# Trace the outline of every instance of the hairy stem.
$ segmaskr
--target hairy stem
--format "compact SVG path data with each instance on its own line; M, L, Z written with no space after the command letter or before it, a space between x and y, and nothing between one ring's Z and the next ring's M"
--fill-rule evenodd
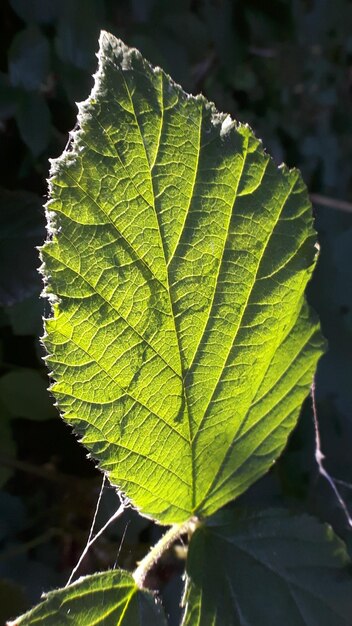
M171 546L178 538L185 534L191 535L199 525L199 522L197 518L193 518L182 524L174 524L161 538L150 550L148 554L139 562L138 566L134 572L133 577L138 587L143 588L146 576L150 570L160 558Z

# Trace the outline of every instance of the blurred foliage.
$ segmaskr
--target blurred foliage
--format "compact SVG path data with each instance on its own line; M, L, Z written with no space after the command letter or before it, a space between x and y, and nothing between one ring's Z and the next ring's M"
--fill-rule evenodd
M351 0L180 0L174 3L163 0L3 0L0 4L0 158L0 448L0 590L1 620L16 615L39 598L42 591L65 582L85 543L101 482L100 476L56 413L45 391L48 383L38 336L41 332L41 316L49 308L39 297L41 286L36 270L39 264L35 248L45 237L42 204L45 199L48 158L61 154L77 116L75 102L85 98L91 89L99 29L105 28L137 48L154 64L160 65L191 93L203 92L218 108L251 125L275 159L300 168L311 193L330 197L329 206L313 202L321 250L317 271L309 287L309 297L320 316L329 347L317 370L317 405L326 469L345 484L336 483L352 512L352 262L352 205L341 211L333 199L352 201L351 159L352 149L352 4ZM257 483L244 498L248 504L287 504L294 509L308 511L331 523L352 549L345 516L332 490L317 472L311 402L307 399L299 423L282 458L269 475ZM130 511L94 546L82 566L81 573L113 566L116 562L130 569L160 530ZM162 587L168 610L177 616L180 589L177 560L171 554L149 582ZM112 514L119 499L109 488L103 495L100 524Z

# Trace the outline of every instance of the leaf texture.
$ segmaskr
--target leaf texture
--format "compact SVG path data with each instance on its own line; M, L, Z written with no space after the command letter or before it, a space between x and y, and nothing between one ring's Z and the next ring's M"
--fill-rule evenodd
M131 574L122 570L100 573L85 577L65 588L50 592L44 596L44 600L33 609L14 621L9 623L8 626L77 626L166 626L166 622L152 594L141 590L137 587Z
M79 107L78 130L73 133L71 146L52 165L48 211L50 240L42 250L47 291L53 302L53 317L47 320L45 342L55 383L52 389L66 420L72 424L111 482L124 491L141 512L165 523L183 522L194 515L207 516L242 492L268 469L284 446L309 387L322 345L317 323L304 300L304 290L314 264L315 237L307 192L298 171L276 167L248 126L235 123L200 96L189 96L160 69L151 67L138 52L106 33L100 34L99 66L91 96Z
M352 613L352 575L351 563L344 545L329 527L306 515L292 517L283 509L246 513L236 509L218 514L204 526L197 530L190 543L187 567L188 578L186 596L186 609L182 626L291 626L350 626Z

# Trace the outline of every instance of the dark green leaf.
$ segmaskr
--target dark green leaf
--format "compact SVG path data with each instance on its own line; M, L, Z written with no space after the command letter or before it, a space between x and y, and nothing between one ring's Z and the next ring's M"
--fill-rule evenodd
M284 510L270 510L265 512L244 514L234 509L218 515L196 531L190 545L187 566L186 610L182 626L351 626L352 612L352 566L343 543L329 527L308 516L291 516Z

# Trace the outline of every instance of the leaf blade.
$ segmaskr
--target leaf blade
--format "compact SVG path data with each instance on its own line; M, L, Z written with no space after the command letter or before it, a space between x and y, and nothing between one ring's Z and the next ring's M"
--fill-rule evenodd
M182 625L188 626L254 626L259 623L265 626L282 623L283 616L288 626L328 626L333 623L337 626L348 626L351 613L351 590L352 586L351 565L344 543L337 538L329 527L308 516L291 516L284 509L245 512L236 508L215 516L207 525L197 530L191 541L187 566L188 578L186 598L187 603ZM255 581L255 601L253 601L253 581Z
M311 209L299 172L276 167L248 127L233 122L202 97L189 96L159 69L152 68L138 53L104 32L100 38L99 67L91 97L79 107L79 130L74 133L72 147L52 164L49 212L53 235L42 251L48 282L47 290L55 302L54 317L46 322L46 343L55 381L53 388L61 409L112 482L120 487L142 511L164 523L182 522L195 515L208 515L234 497L266 471L283 448L309 386L321 347L316 319L303 305L303 292L315 262ZM262 416L272 449L261 439L258 393L270 385L283 395L281 406L287 422L271 436L265 410ZM285 362L285 342L297 345L299 334L313 336L297 358L307 375L295 381L292 369L280 385L273 372L281 373L278 353ZM243 469L236 475L237 459L243 456ZM240 439L246 428L245 446Z
M166 622L161 610L151 593L138 589L131 574L122 570L105 572L83 577L74 583L62 589L52 591L45 595L43 601L31 610L14 621L9 622L9 626L26 626L39 625L70 624L74 623L81 626L97 626L102 623L106 626L133 626L148 626L154 624L158 626L165 626Z

